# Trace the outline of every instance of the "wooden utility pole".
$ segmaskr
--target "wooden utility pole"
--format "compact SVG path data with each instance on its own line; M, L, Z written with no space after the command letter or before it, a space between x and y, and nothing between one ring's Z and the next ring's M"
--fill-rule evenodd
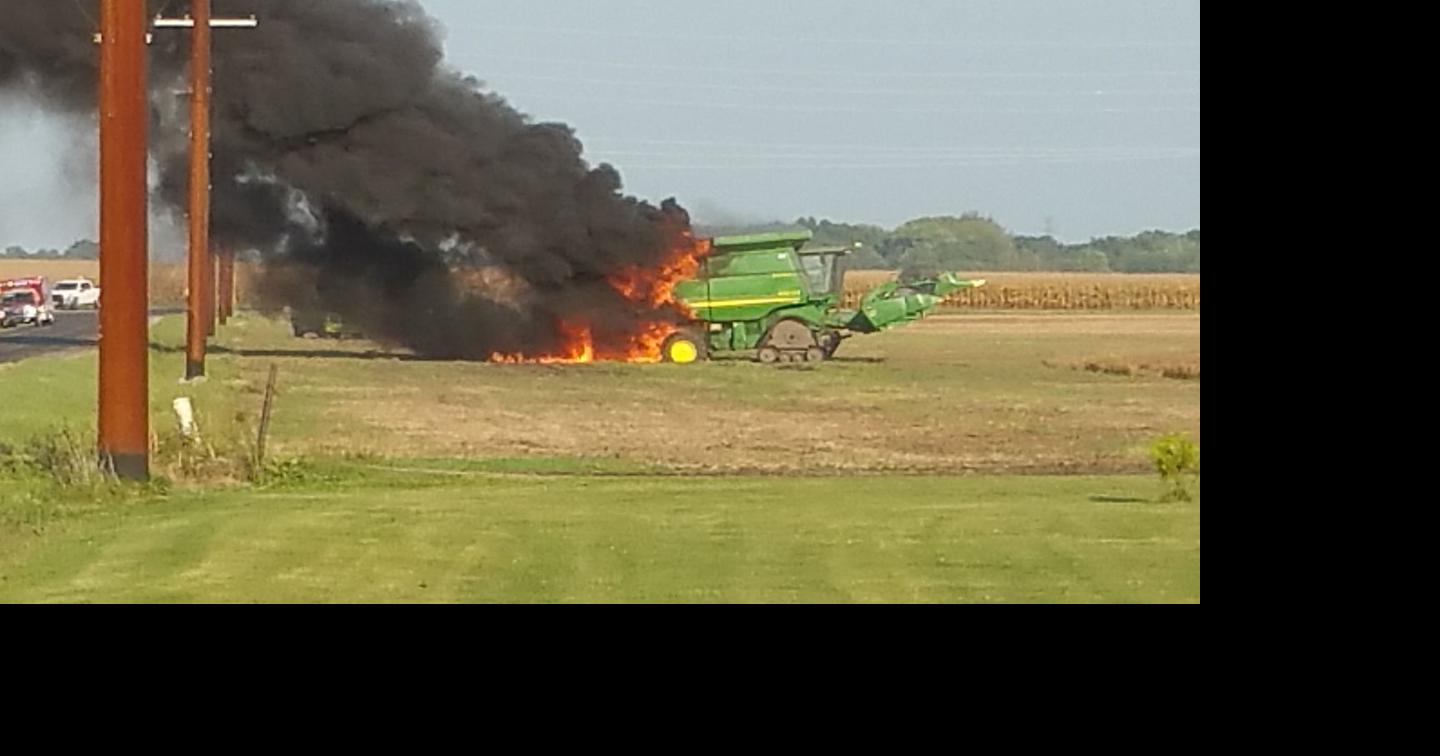
M206 296L212 267L209 253L210 179L211 55L210 0L192 0L191 16L195 23L192 34L191 79L191 130L190 137L188 277L189 289L187 323L186 379L191 380L205 376L206 341L210 328L210 318L204 317L205 305L211 298Z
M146 52L147 36L145 4L136 0L100 0L101 24L100 113L100 275L103 282L99 342L98 451L102 465L126 480L146 480L149 472L148 343L147 125L148 113Z
M193 380L205 376L207 337L214 335L217 310L216 262L210 251L211 174L210 169L212 70L212 29L217 28L253 28L259 24L255 19L216 19L212 17L210 0L191 0L191 15L182 19L156 18L154 28L192 28L191 83L191 106L188 275L186 361L186 380Z
M234 316L235 294L235 262L233 249L227 246L220 249L218 254L220 267L218 287L219 301L219 321L221 325L227 324L229 318Z
M211 337L215 336L218 316L218 256L214 254L212 250L207 249L207 254L205 258L206 286L204 294L204 300L205 309L203 318L206 329L206 336Z

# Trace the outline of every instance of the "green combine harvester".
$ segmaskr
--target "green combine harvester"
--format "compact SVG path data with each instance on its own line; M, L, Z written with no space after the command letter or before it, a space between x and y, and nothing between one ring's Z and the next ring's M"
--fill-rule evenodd
M674 296L692 309L697 321L665 341L662 352L664 361L683 364L697 362L719 352L753 353L762 363L826 361L834 355L843 340L855 334L874 333L920 319L952 292L984 285L984 280L963 280L951 273L923 281L885 283L864 295L858 310L839 309L843 290L842 259L854 250L846 248L804 248L814 235L807 231L717 238L697 277L677 284Z

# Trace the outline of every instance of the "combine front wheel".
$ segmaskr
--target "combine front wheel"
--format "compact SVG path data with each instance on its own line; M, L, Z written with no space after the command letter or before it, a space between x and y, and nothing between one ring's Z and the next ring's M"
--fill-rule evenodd
M662 358L665 362L677 364L690 364L702 360L706 354L703 342L689 334L683 332L672 335L664 344L662 348Z

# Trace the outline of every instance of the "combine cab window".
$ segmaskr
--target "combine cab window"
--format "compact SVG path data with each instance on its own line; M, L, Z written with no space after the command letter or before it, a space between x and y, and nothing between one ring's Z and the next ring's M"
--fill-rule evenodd
M806 277L812 292L816 295L828 295L838 293L839 287L836 263L839 257L835 255L800 255Z

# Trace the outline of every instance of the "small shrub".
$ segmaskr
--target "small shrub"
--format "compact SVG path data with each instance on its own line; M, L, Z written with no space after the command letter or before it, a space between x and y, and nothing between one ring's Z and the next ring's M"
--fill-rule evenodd
M1171 434L1156 440L1150 446L1150 457L1166 489L1160 501L1167 502L1182 501L1187 502L1192 500L1190 486L1192 479L1198 479L1200 467L1200 455L1198 445L1181 434Z
M21 448L8 450L4 466L14 471L27 468L46 476L62 487L94 486L112 481L114 476L100 466L94 442L66 429L37 437Z
M207 484L257 482L261 476L255 457L254 426L247 413L219 411L209 413L196 409L195 417L198 434L186 436L175 426L163 427L154 436L152 467L181 482Z
M1198 364L1179 364L1173 365L1165 366L1161 372L1164 377L1180 380L1200 380L1200 368Z
M339 478L319 463L312 460L291 458L289 459L270 459L257 466L254 483L262 488L275 488L302 487L319 484L332 484L338 482Z
M4 442L0 442L0 474L15 474L21 471L26 465L26 461L21 455L18 449Z

